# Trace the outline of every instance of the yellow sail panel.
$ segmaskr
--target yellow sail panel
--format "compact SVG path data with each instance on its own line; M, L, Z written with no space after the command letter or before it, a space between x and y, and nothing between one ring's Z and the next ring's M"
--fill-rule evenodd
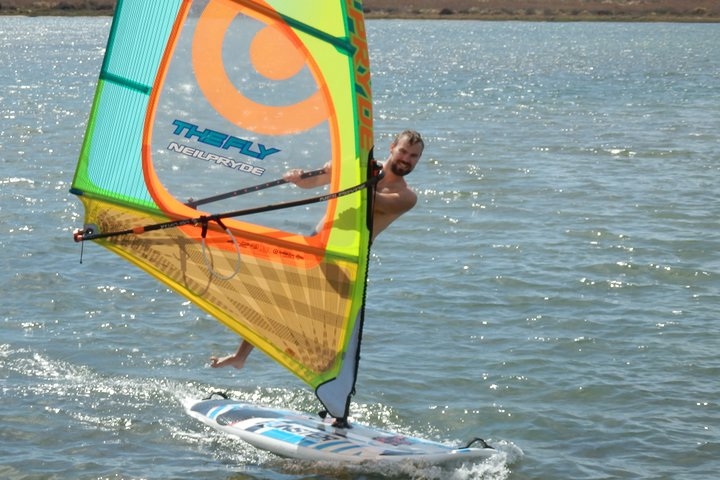
M345 10L351 2L318 0L305 0L301 2L291 2L280 0L268 0L265 2L276 11L303 24L325 33L330 36L343 39L347 37L347 24ZM351 14L359 11L355 7L353 12L348 12Z
M140 236L124 235L103 241L105 246L137 265L191 299L239 333L264 349L308 383L319 384L323 374L332 370L338 354L337 349L345 330L344 312L353 293L353 284L359 269L356 263L339 259L332 261L318 261L309 269L305 264L306 252L275 247L261 247L279 250L274 255L281 255L284 261L270 261L253 256L221 251L208 246L204 253L201 242L176 227L147 233ZM160 221L156 217L109 203L90 201L87 211L101 231L115 231ZM223 281L223 276L232 278ZM292 256L292 262L285 261Z
M355 380L370 235L369 217L370 153L372 146L372 117L367 50L360 2L339 0L326 8L310 8L317 2L225 0L179 1L162 9L140 0L119 1L90 121L72 190L83 198L87 224L83 238L94 239L183 294L315 388L331 414L344 417ZM324 172L331 171L329 184L308 190L282 181L283 175L293 169ZM114 122L116 116L127 111L121 122Z

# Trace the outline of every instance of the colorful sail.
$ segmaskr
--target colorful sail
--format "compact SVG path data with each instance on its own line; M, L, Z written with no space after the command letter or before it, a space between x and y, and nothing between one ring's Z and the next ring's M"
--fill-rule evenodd
M184 295L316 389L316 393L331 415L341 418L348 414L349 397L354 387L361 332L370 232L369 202L374 178L369 159L373 142L369 69L361 1L349 0L158 0L118 0L114 19L87 130L71 191L79 196L85 208L85 226L76 240L93 239ZM288 169L321 170L328 161L331 166L331 184L315 192L281 181Z

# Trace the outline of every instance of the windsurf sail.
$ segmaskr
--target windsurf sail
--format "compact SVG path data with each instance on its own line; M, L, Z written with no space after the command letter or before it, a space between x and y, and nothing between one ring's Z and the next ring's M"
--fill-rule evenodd
M94 240L184 295L310 385L332 417L346 418L356 378L370 240L372 186L378 180L370 161L373 142L370 76L362 3L356 0L161 0L118 0L94 101L71 191L80 197L85 210L85 227L75 235L77 241ZM282 175L292 169L323 173L329 161L331 176L330 185L315 191L287 184Z

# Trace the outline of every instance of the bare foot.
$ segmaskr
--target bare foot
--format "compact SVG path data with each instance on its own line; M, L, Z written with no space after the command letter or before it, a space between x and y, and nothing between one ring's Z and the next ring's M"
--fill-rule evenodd
M230 366L239 369L243 368L245 360L244 358L240 358L236 355L230 355L222 358L214 357L210 357L210 366L213 368L220 368Z

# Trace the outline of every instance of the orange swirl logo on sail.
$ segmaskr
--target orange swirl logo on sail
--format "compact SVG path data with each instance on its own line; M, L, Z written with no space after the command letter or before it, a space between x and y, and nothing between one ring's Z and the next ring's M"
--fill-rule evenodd
M241 13L269 23L256 34L252 41L248 52L251 63L258 73L271 80L287 80L299 73L305 65L316 71L301 43L288 26L279 19L269 18L235 3L221 0L211 0L198 20L192 48L192 60L197 82L205 97L215 110L229 121L242 128L259 134L272 135L292 134L312 128L326 120L329 115L321 87L306 99L292 105L274 106L260 104L248 98L233 85L224 66L222 56L224 36L234 18ZM271 8L262 2L264 8ZM316 82L320 76L315 75Z

